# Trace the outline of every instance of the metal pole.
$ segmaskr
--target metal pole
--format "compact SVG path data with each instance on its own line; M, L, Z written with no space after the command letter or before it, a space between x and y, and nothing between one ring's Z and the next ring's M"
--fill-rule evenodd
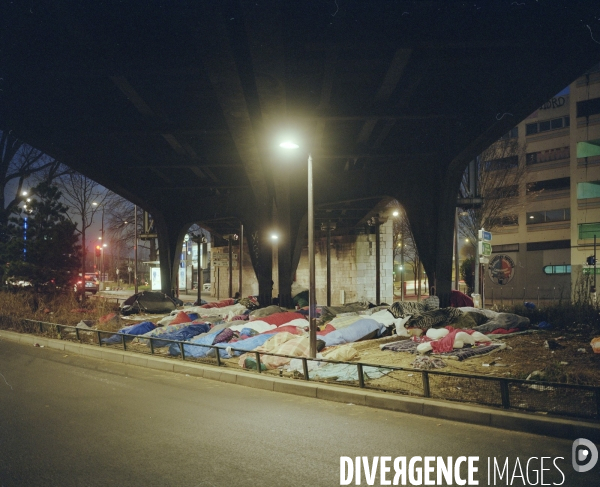
M197 281L197 305L201 307L201 298L202 280L201 257L201 253L203 250L200 236L197 241L197 270L198 274Z
M380 240L380 221L379 217L376 217L375 233L376 253L376 305L379 305L381 302L381 271Z
M331 306L331 262L330 257L331 251L330 253L331 235L331 223L328 219L327 224L326 259L327 275L327 306Z
M484 270L485 268L483 264L481 267L481 279L480 277L481 282L481 286L482 290L481 295L482 309L485 309L485 272Z
M232 235L229 235L228 242L228 254L229 270L228 275L229 285L228 283L229 297L233 297L232 266L233 263L232 258Z
M477 294L481 294L480 291L480 266L479 253L479 249L478 240L476 245L475 260L475 281L474 285L475 293Z
M104 242L104 211L105 209L103 204L102 210L102 214L101 233L101 242L102 240L101 247L101 282L104 282L104 251L105 247ZM103 288L104 290L104 285Z
M404 277L404 235L402 230L401 237L401 293L400 298L401 296L401 301L404 301L404 284L405 286Z
M596 274L596 235L594 235L594 298L594 304L595 306L597 302L596 299Z
M455 270L454 289L459 291L459 263L458 234L459 224L458 211L458 207L455 211L455 220L454 243L454 256Z
M244 232L244 228L242 223L240 223L240 227L239 248L239 254L238 258L239 264L239 294L242 298L242 286L243 268L242 270L243 264L243 250Z
M134 293L137 294L138 292L138 275L137 271L138 267L138 238L137 215L138 211L137 209L137 205L135 205L134 214L134 273Z
M308 246L309 268L309 355L312 359L316 357L316 323L315 319L316 315L316 305L315 266L314 243L314 219L313 196L312 156L309 153L308 160Z

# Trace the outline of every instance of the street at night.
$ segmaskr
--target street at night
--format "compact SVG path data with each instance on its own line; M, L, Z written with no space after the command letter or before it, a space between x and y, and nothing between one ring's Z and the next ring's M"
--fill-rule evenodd
M520 457L524 475L529 457L565 457L557 462L566 479L562 485L596 486L599 478L597 470L577 475L571 467L571 441L505 431L460 423L265 391L172 373L107 362L1 340L0 348L0 485L4 487L21 486L98 486L179 485L202 486L340 486L340 457L373 456L407 457L422 456L478 456L480 485L487 485L487 457L496 457L503 462L508 457L512 476L516 458ZM547 459L544 482L560 484L562 476ZM530 480L534 479L533 468L540 468L534 459L530 464ZM512 485L523 485L519 476ZM497 479L496 485L508 485L505 481ZM361 485L368 485L363 474Z

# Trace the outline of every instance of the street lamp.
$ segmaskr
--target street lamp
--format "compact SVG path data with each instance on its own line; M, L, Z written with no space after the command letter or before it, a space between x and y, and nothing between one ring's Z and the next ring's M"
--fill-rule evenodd
M316 357L316 319L315 272L314 237L314 219L313 196L312 156L309 152L307 161L308 163L308 247L309 269L309 355L312 359ZM294 150L299 148L299 145L291 141L285 141L280 143L280 147L287 150Z

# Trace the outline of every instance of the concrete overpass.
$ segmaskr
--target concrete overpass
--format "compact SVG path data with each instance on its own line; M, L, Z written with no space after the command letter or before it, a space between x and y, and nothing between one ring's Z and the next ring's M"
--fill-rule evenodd
M0 126L146 209L156 218L164 292L171 290L182 238L190 223L203 223L218 235L233 232L231 225L243 221L262 298L271 296L271 249L265 233L276 222L286 237L279 244L280 291L285 304L306 234L306 154L311 151L314 159L316 208L337 223L337 232L348 232L363 224L387 198L396 198L407 211L425 270L443 302L450 292L454 211L459 181L468 161L578 76L600 61L600 5L593 1L522 2L501 1L481 4L470 2L249 1L189 2L81 2L66 0L61 2L43 1L25 5L4 3L0 8ZM293 159L281 153L277 144L290 133L302 146Z

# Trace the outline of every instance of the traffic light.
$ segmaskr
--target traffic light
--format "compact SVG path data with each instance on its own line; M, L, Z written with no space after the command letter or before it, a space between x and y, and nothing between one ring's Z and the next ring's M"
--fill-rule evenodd
M101 246L99 245L97 245L95 249L95 253L96 257L101 257Z

